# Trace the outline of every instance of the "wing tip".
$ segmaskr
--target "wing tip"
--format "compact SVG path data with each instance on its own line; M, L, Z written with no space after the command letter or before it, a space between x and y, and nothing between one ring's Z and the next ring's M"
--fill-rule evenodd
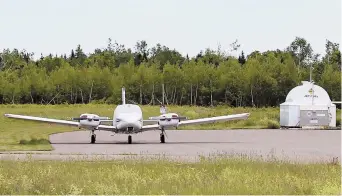
M249 118L250 114L251 113L245 113L241 114L245 117L245 119Z

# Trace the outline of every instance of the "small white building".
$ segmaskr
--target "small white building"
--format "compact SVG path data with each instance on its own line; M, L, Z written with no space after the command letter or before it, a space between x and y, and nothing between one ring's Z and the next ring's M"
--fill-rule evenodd
M302 85L296 87L291 90L288 94L284 103L280 104L280 127L292 128L313 127L336 127L336 105L332 103L330 98L327 92L321 87L310 82L306 81L302 81Z

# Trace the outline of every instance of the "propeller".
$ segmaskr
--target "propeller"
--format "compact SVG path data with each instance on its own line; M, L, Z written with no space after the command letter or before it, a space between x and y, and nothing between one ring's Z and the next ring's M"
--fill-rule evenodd
M85 120L89 120L87 121L95 120L92 118L72 118L72 120L76 121Z
M169 119L173 119L185 120L189 118L181 116L179 117L173 117ZM166 118L168 119L170 118Z
M91 120L95 121L104 120L109 120L109 118L107 117L95 117L95 116L91 118L90 118L86 116L82 116L80 117L72 118L72 120L77 121L84 120L93 121Z
M180 117L174 116L172 117L151 117L148 119L153 120L159 120L174 119L185 120L189 118L181 116Z

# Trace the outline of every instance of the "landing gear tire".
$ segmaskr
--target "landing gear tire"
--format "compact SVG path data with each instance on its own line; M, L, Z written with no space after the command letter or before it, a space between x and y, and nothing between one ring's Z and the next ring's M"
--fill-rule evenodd
M128 144L131 144L132 142L132 136L130 134L128 137Z
M91 142L92 144L95 143L96 139L96 135L92 135L91 138Z
M161 143L165 143L165 138L164 134L161 134L160 137L160 141Z

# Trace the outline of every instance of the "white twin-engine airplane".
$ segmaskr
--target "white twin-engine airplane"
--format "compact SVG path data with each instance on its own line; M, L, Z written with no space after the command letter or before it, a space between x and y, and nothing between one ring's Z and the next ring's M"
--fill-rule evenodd
M81 114L79 118L72 118L73 121L53 119L12 114L5 114L6 117L11 118L29 120L62 125L78 127L80 129L91 130L91 143L95 143L96 139L95 130L113 132L119 134L129 134L127 143L132 144L132 138L131 134L135 134L141 132L156 130L161 130L160 139L161 143L165 143L164 132L165 134L165 129L178 128L178 126L198 124L211 123L219 121L244 120L248 118L250 114L246 113L214 117L190 120L186 120L186 117L180 117L175 113L166 113L165 108L161 108L162 115L155 117L150 117L149 120L143 120L142 110L138 105L125 103L125 88L122 88L122 104L117 106L114 111L113 120L111 120L107 117L101 117L95 114ZM100 124L103 122L112 122L112 125ZM150 124L144 126L144 122Z

